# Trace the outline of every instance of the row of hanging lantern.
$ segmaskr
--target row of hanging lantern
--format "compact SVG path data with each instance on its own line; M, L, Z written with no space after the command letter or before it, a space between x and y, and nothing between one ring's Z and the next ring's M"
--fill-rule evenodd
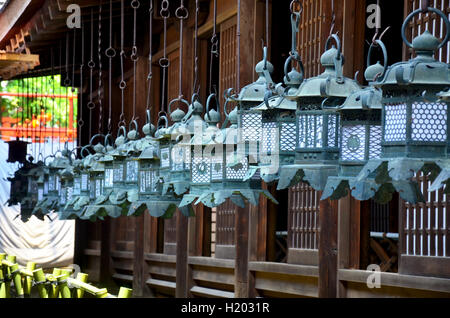
M39 173L30 168L28 175L32 202L38 202L33 212L40 216L52 210L59 211L61 218L101 219L107 216L139 215L147 210L154 217L171 217L177 208L188 217L193 214L192 205L201 203L209 207L219 206L227 199L240 206L245 206L246 202L256 205L261 194L276 202L270 193L263 189L262 181L277 182L279 191L304 181L323 194L322 199L340 199L349 192L358 200L374 199L386 203L396 190L405 201L414 203L423 199L417 183L411 178L420 170L431 176L434 190L448 184L450 177L450 140L448 128L450 69L448 64L436 61L432 55L446 44L450 36L450 22L444 13L431 7L427 10L442 17L448 33L442 43L427 31L409 43L404 35L407 24L422 8L409 15L402 26L402 38L418 55L414 59L389 66L386 48L381 40L374 40L369 49L365 77L370 86L363 88L358 82L343 75L344 58L340 38L335 34L330 34L320 61L325 70L321 75L305 79L302 62L297 50L297 34L302 11L300 2L292 1L300 5L300 11L296 11L291 3L292 49L284 67L284 86L272 82L273 67L267 59L267 46L263 50L264 59L256 65L257 81L246 86L236 95L231 88L225 92L224 120L219 129L221 107L218 96L212 91L206 102L206 113L196 92L190 104L182 97L181 84L179 97L169 103L168 110L173 124L169 127L169 121L163 107L155 127L151 124L150 111L146 112L147 122L143 129L144 137L139 139L138 124L132 119L128 135L124 126L120 126L117 138L113 144L111 134L94 136L89 145L82 148L81 159L73 159L73 154L66 149L49 164L39 163ZM372 50L381 48L385 63L370 65ZM174 104L187 106L187 113L180 109L170 110ZM182 21L187 18L187 14L180 13L176 16ZM233 104L237 105L229 112L228 107ZM94 145L95 139L103 141Z

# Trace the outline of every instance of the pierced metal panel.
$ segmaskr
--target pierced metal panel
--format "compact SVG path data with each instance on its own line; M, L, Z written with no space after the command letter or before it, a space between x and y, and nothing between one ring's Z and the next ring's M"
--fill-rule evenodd
M366 127L363 125L357 125L355 126L344 126L343 129L341 156L342 160L347 161L365 161L366 131Z
M277 143L277 123L275 122L269 122L267 123L263 123L262 126L262 150L266 153L271 153L275 151L276 151Z
M134 161L127 161L126 166L126 181L129 182L133 182L137 181L138 175L138 162L133 160Z
M386 142L405 141L406 139L406 114L407 104L398 104L396 105L385 105L385 126L384 139Z
M48 186L48 190L50 191L54 191L56 190L55 183L55 176L53 175L49 175Z
M141 193L145 193L146 191L146 180L148 171L140 171L139 174L139 192Z
M331 147L338 147L337 142L338 144L337 137L337 129L339 126L339 117L336 115L329 115L328 118L328 146Z
M370 141L369 152L369 159L375 159L380 158L382 150L381 141L382 135L382 131L381 126L371 126L370 129L370 136L369 143Z
M313 115L303 114L305 115L300 115L299 120L299 138L298 140L299 144L299 148L322 148L323 146L322 136L323 128L323 119L322 115Z
M281 127L280 144L281 151L295 151L296 143L296 134L295 123L282 123Z
M44 183L43 191L44 195L47 195L49 190L49 183L50 182L46 181Z
M445 142L447 139L447 105L443 103L414 103L412 106L412 140L417 141L440 142Z
M99 179L96 179L95 186L95 197L97 197L101 195L103 191L103 181Z
M211 180L215 181L222 180L223 178L223 160L218 158L213 158L211 164Z
M81 193L81 177L78 177L74 178L74 185L73 194L76 195L80 195Z
M67 187L67 201L73 200L72 199L72 198L74 194L74 188L72 187Z
M38 201L39 201L43 200L44 192L45 191L41 188L39 188L38 191Z
M243 140L246 141L260 141L261 139L262 116L262 114L260 113L248 113L242 115L242 122Z
M226 175L227 179L236 180L242 180L245 176L248 170L248 160L245 156L245 158L243 158L241 162L234 167L227 167L226 170Z
M104 186L107 188L111 188L113 187L114 175L114 169L109 168L105 168L105 172L104 179L105 181Z
M59 204L62 205L66 204L67 196L67 188L62 188L59 194Z
M113 181L115 182L119 182L124 180L124 164L120 163L116 165L115 164L113 176Z
M166 168L170 167L170 161L169 152L169 148L165 148L161 149L161 168Z
M207 183L210 181L211 173L211 160L208 158L199 157L195 156L193 160L192 175L192 182L195 184Z
M84 173L81 176L81 191L88 191L89 187L89 178L88 174Z

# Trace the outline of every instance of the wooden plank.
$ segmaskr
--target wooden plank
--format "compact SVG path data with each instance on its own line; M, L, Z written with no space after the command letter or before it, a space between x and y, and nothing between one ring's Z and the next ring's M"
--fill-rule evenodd
M176 259L175 255L170 255L151 253L147 253L143 255L146 261L160 262L163 263L176 263Z
M280 297L289 297L292 295L304 297L318 297L317 279L316 277L298 276L279 274L274 275L274 274L263 272L255 272L255 288L259 293L263 293L269 291Z
M319 219L320 232L319 239L319 297L330 298L335 298L337 291L337 237L338 205L337 201L324 200L320 202Z
M133 275L129 275L123 274L114 273L112 276L112 278L123 281L132 282L133 280Z
M154 264L150 264L148 267L148 272L152 275L156 274L157 275L165 276L170 277L176 277L176 270L174 266L168 266L165 264L160 264L156 265Z
M129 259L133 259L133 252L129 251L121 251L113 250L110 252L111 256L111 257L116 258Z
M367 202L362 203L360 211L360 260L359 262L360 268L366 269L369 264L369 257L370 235L370 201L365 201Z
M215 258L220 259L235 259L236 255L236 249L235 245L218 245L216 244Z
M234 259L232 260L218 259L206 257L195 257L189 256L188 261L189 265L197 265L209 267L228 268L233 268L235 267L235 263Z
M86 256L100 256L100 250L90 249L84 249L83 254Z
M146 283L149 285L153 287L158 287L168 289L176 289L176 283L172 282L155 279L151 279L151 278L146 281Z
M385 273L381 272L381 281L383 286L388 286L422 290L435 291L450 293L450 280L442 278L428 277L390 273ZM366 284L368 276L374 273L370 271L340 269L338 272L338 279L341 281L357 282L358 283Z
M216 289L202 287L198 286L195 286L191 288L191 294L202 297L226 298L234 298L234 294L233 292L229 292Z
M288 251L288 263L291 264L308 265L312 265L317 266L319 261L318 250L314 250L300 249L289 248Z
M319 275L319 270L317 266L297 265L279 263L259 262L249 262L249 269L250 271L271 273L291 275L301 276L305 276L318 277Z
M248 260L248 248L249 212L249 205L247 202L245 208L238 207L236 213L236 219L235 238L236 246L235 269L235 294L237 298L247 298L249 295L249 283ZM245 4L248 1L244 1Z
M213 268L207 269L209 270L194 267L192 270L192 279L196 281L201 281L220 284L224 284L232 286L235 284L233 272L227 269L226 271Z
M419 256L415 256L401 255L401 265L399 269L399 273L404 274L408 274L422 276L432 276L437 277L450 278L450 257L437 257Z

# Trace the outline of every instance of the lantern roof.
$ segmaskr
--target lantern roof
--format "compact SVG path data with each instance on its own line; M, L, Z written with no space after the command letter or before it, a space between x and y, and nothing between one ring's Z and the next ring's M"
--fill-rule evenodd
M297 100L303 98L308 98L315 97L324 98L329 97L346 98L353 92L361 89L361 87L356 80L347 78L342 75L343 71L344 57L341 52L339 39L336 35L332 35L338 44L338 50L334 45L323 53L321 57L321 65L326 69L323 73L315 77L304 80L297 91L296 91L291 95L286 95L287 98ZM331 37L327 42L327 48Z
M52 168L59 169L63 169L70 165L70 160L68 157L64 156L58 156L60 157L55 157L53 161L51 163L50 161L49 167Z
M146 160L159 159L156 146L150 145L143 150L139 157L139 160Z
M370 86L355 92L351 93L339 109L344 111L348 110L369 110L373 109L382 110L382 94L381 90Z
M265 58L255 66L255 72L259 75L258 79L254 82L242 88L236 100L236 101L241 102L262 102L266 93L266 89L268 85L272 84L272 80L270 74L272 74L274 70L273 65ZM266 54L266 47L265 49L265 56Z
M450 100L450 87L448 90L444 91L443 91L436 95L438 96L440 100L447 102L449 102Z
M372 84L383 89L392 86L400 86L402 89L405 85L414 86L443 85L447 86L450 85L450 65L436 60L434 56L440 46L440 41L427 30L414 39L411 46L417 56L409 61L397 63L387 68L385 76Z

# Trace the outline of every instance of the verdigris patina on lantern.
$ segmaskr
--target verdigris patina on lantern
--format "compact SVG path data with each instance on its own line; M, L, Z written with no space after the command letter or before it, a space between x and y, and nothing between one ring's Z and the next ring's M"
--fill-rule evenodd
M386 69L384 76L375 81L373 85L381 89L383 96L382 120L383 124L382 145L382 154L380 159L370 160L365 166L357 178L360 181L372 178L385 189L385 196L390 197L394 191L399 192L401 198L410 203L424 202L423 195L416 181L412 180L418 171L422 171L425 175L429 175L432 182L439 173L445 174L446 160L448 156L449 145L448 116L449 112L448 101L440 100L438 94L450 87L450 69L448 64L437 61L434 57L435 53L448 42L450 35L450 22L442 11L431 7L427 9L430 14L434 13L441 17L445 23L447 31L445 39L441 42L427 30L417 37L410 43L405 36L405 31L409 21L416 15L423 12L420 8L407 17L402 27L402 36L406 45L412 48L417 56L409 61L397 63ZM431 189L435 189L444 179L438 178Z
M343 76L343 69L344 57L341 50L341 43L339 37L334 34L328 38L325 47L325 52L321 57L321 63L325 70L322 74L316 77L305 79L297 91L285 98L297 101L296 124L297 135L295 164L281 167L278 190L285 189L303 181L308 183L316 190L323 190L329 176L337 176L340 145L340 117L337 109L351 93L361 89L356 81ZM333 39L337 42L337 48L329 45Z

